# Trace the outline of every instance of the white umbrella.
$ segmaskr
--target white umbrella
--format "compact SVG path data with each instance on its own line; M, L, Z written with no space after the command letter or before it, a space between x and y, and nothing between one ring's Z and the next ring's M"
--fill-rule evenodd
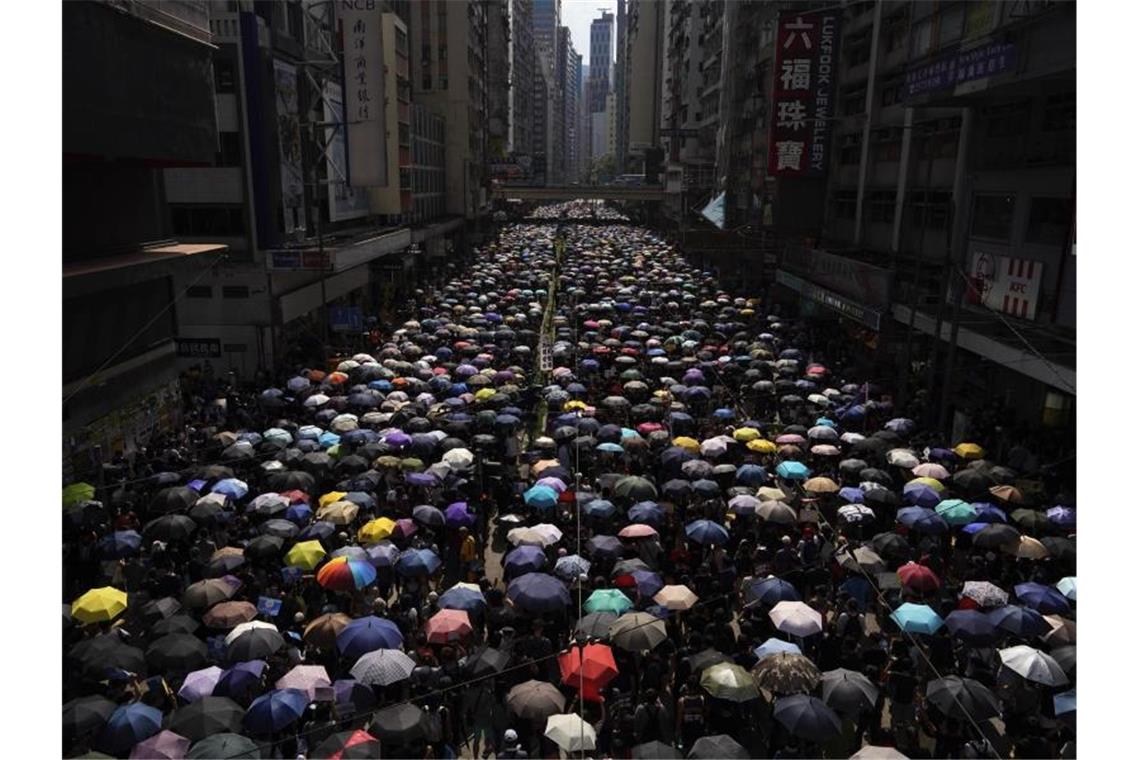
M464 469L470 466L474 460L474 456L471 451L465 448L455 448L448 451L442 456L442 461L457 469Z
M330 425L330 429L337 433L346 433L358 429L358 419L356 415L348 414L342 414L333 419Z
M279 634L279 629L274 625L270 623L255 620L240 624L233 629L225 638L224 642L227 646L240 636L246 632L258 629L267 629Z
M327 404L330 399L327 395L321 394L315 394L308 397L304 402L304 406L308 408L315 408Z
M576 714L556 714L549 716L544 734L562 749L567 752L577 752L596 749L596 734L593 727Z
M865 436L854 432L845 432L840 437L841 441L848 444L853 444L865 439Z
M351 669L350 673L357 681L370 685L380 684L386 686L408 678L416 666L414 661L402 651L393 649L382 649L362 655Z
M731 511L738 514L750 514L755 513L756 509L761 505L761 501L756 497L746 494L741 494L733 497L728 503L728 506Z
M515 546L529 545L543 547L546 545L543 535L528 527L511 529L507 534L507 538L508 542Z
M700 452L703 456L712 457L720 456L727 452L728 444L724 436L718 436L701 442L700 447Z
M850 760L907 760L908 756L903 754L893 747L866 745L850 757Z
M781 601L769 612L769 616L778 630L795 636L804 637L822 632L822 615L803 602L793 601Z
M1027 680L1049 686L1067 685L1070 681L1057 662L1050 656L1041 651L1025 645L1018 645L1013 647L999 650L998 654L1003 665Z
M666 585L653 597L654 601L666 609L682 611L690 609L698 600L698 596L685 585Z
M531 530L543 538L543 546L553 545L562 539L563 535L562 531L552 524L544 523L532 526Z
M888 464L900 467L908 470L912 470L920 464L920 460L913 452L908 449L899 448L888 451L886 457Z
M865 519L875 519L874 511L870 508L861 504L849 504L838 508L837 513L838 517L849 522L859 522Z

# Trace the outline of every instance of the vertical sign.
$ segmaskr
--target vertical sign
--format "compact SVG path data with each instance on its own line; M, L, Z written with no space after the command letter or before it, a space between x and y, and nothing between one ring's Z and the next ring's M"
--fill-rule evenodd
M305 226L303 213L304 199L304 187L299 116L297 68L293 65L274 59L274 68L280 163L284 233L288 234Z
M324 118L326 122L335 126L326 127L325 132L327 167L329 213L331 222L362 217L369 215L369 196L367 191L362 188L354 188L348 184L345 151L345 125L343 119L343 92L340 85L329 80L325 86L324 99Z
M352 187L387 187L383 44L381 7L378 0L340 0L337 5L342 34L345 89L345 120L347 135L348 179Z
M821 177L826 175L829 137L834 110L835 77L838 69L840 10L814 13L785 13L780 16L777 36L769 145L769 174L776 176L807 177Z

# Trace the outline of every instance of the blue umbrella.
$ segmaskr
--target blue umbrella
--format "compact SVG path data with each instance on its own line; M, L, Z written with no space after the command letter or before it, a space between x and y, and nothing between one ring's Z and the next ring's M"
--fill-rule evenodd
M104 727L98 744L116 754L126 754L136 744L161 731L163 717L162 712L155 708L138 702L120 706L113 712Z
M282 730L297 721L304 713L310 701L308 693L301 689L288 688L271 691L254 700L244 715L243 724L252 734L269 735Z
M930 606L910 603L904 603L889 616L902 630L912 633L933 634L945 623L942 619Z
M691 484L694 492L707 498L714 498L719 495L721 490L719 485L714 481L707 479L698 479Z
M1004 523L1008 522L1008 517L1005 512L995 505L991 503L983 502L975 502L972 505L977 513L976 521L983 523L992 523L999 522Z
M371 687L365 684L352 679L338 679L331 684L335 695L335 701L339 712L345 716L367 712L376 706L376 699Z
M624 452L624 449L618 444L610 442L600 443L596 448L596 450L606 453L612 453L619 454Z
M409 549L401 554L396 563L396 570L403 576L428 576L436 572L441 564L439 557L432 551L428 549Z
M1074 508L1063 506L1054 506L1046 511L1046 517L1049 522L1063 528L1072 528L1076 526L1076 512Z
M643 523L653 525L658 525L664 516L664 512L659 505L651 501L643 501L635 504L628 510L627 517L631 523Z
M948 523L931 509L916 506L901 508L896 515L897 521L911 529L921 533L936 534L946 533L949 529Z
M329 431L325 431L318 437L318 442L321 447L326 449L332 447L340 442L340 436Z
M809 469L802 463L792 460L787 460L779 464L776 469L776 472L779 477L789 480L806 480L811 474Z
M316 521L308 526L297 535L298 541L317 540L321 540L327 538L337 532L337 528L333 523L326 521Z
M840 591L846 593L856 600L860 610L862 612L875 594L872 584L862 576L852 576L844 581L840 586Z
M753 580L746 589L746 600L751 601L755 600L768 606L773 606L782 601L800 601L801 597L793 585L784 580L774 577L769 577Z
M313 511L310 506L302 502L298 502L290 505L283 513L283 518L302 525L308 522L313 517Z
M1075 689L1070 690L1059 694L1054 695L1054 714L1057 716L1077 711L1077 702Z
M1029 607L1043 614L1066 614L1071 612L1071 606L1063 594L1055 588L1034 582L1017 584L1014 588L1017 598Z
M259 683L261 676L268 664L262 660L252 660L235 664L220 675L213 691L213 696L239 698L251 688Z
M583 505L583 512L589 516L606 519L610 518L615 514L617 510L614 504L608 500L602 499L594 499Z
M229 497L236 501L245 497L249 491L248 485L244 482L235 478L228 478L219 481L210 489L214 493L219 493Z
M764 468L758 465L748 463L740 466L737 470L735 478L736 482L746 486L759 487L768 480L768 476Z
M547 561L545 553L540 547L525 545L514 549L505 556L503 562L504 574L509 578L540 570L545 566Z
M979 532L988 526L991 523L981 522L974 522L966 525L961 528L961 532L971 535Z
M688 538L702 545L722 545L728 542L729 536L728 532L723 526L708 520L694 520L685 526L685 531Z
M98 546L101 555L109 559L121 559L133 555L139 550L142 538L140 534L132 530L126 531L116 531L99 539Z
M403 637L398 627L389 620L373 616L354 619L344 627L336 637L337 647L343 657L354 661L367 652L381 649L400 649L403 644Z
M371 510L376 508L376 499L371 495L361 491L350 491L342 499L358 505L363 510Z
M588 560L576 554L560 557L555 564L554 574L566 580L575 580L581 575L589 573L591 564Z
M296 376L287 381L286 385L286 389L293 394L297 394L311 387L310 381L304 377Z
M486 608L487 603L482 593L471 589L457 586L447 590L438 598L439 608L463 610L470 614L482 612Z
M536 485L527 490L523 495L524 502L529 506L533 508L546 509L554 507L558 498L557 492L553 489L544 485Z
M903 492L904 499L910 504L928 508L933 508L938 505L942 498L938 491L929 485L922 483L909 483L904 487Z
M992 625L1021 638L1028 639L1041 635L1050 630L1049 624L1040 613L1032 609L1015 605L1006 605L990 611L986 616Z
M405 482L410 485L415 486L429 488L439 485L439 480L434 474L426 472L421 473L413 472L405 474Z
M846 503L857 504L862 504L864 499L864 492L859 488L847 486L840 489L838 493L839 498Z
M996 624L991 616L973 609L958 609L950 613L945 620L946 626L954 636L972 645L985 645L993 643L997 637L997 628Z
M369 561L377 567L392 567L398 559L401 551L395 546L389 542L384 541L367 547L366 552Z
M650 571L640 570L634 570L631 574L636 584L637 589L642 598L649 599L656 595L665 586L664 582L658 574Z
M753 650L754 653L759 660L769 656L783 652L794 654L802 654L802 650L795 644L774 638L770 638Z
M528 573L514 580L509 584L507 594L509 599L519 608L530 613L554 612L563 609L572 602L566 585L553 576L542 573Z

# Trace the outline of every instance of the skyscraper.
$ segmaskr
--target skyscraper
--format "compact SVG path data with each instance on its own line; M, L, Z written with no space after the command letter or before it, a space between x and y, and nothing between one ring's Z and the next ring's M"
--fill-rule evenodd
M561 23L561 0L534 0L532 16L533 22L533 43L536 49L544 49L552 56L556 45L557 31Z

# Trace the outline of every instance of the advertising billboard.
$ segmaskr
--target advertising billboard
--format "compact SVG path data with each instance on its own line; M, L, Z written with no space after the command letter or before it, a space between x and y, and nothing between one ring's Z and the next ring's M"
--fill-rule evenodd
M283 61L274 59L275 85L283 216L283 232L287 234L304 229L304 183L300 126L299 119L298 76L296 67Z
M385 112L384 70L381 3L377 0L339 0L336 7L343 40L343 58L345 88L344 119L346 125L348 184L354 187L385 187L388 183Z
M330 81L325 83L324 100L324 118L327 123L336 123L337 126L326 127L325 132L328 191L329 217L332 222L363 217L369 214L369 196L366 189L349 186L346 161L344 113L343 108L343 89L339 84Z

